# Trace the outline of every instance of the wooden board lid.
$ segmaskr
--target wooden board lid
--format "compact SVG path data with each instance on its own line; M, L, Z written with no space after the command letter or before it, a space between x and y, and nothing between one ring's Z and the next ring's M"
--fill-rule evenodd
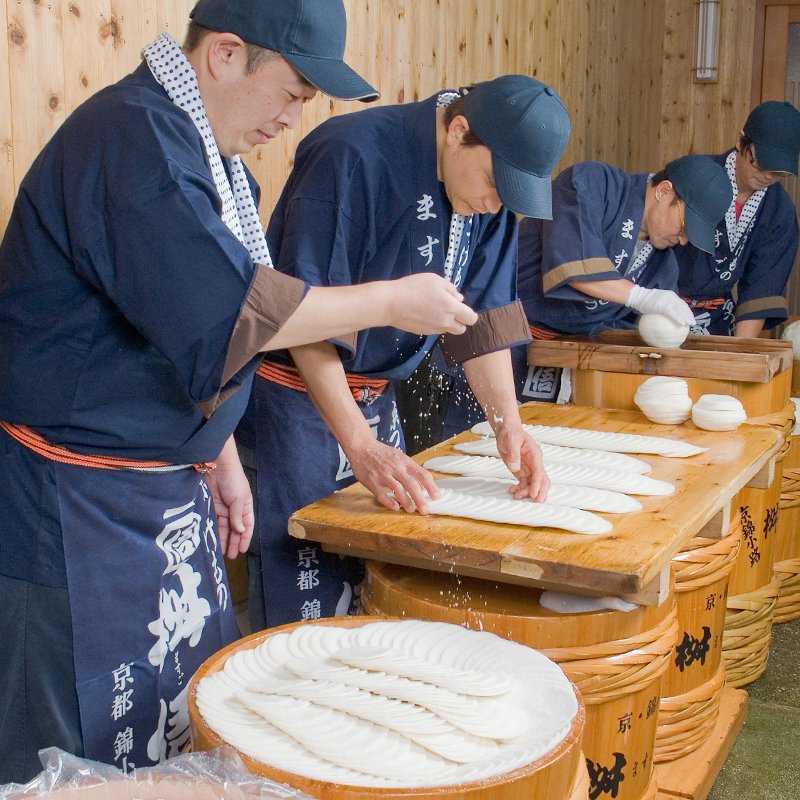
M793 360L791 342L758 338L753 339L719 336L690 335L680 348L656 348L645 345L636 331L610 330L593 337L573 337L548 340L535 340L528 345L528 360L530 364L646 375L665 375L681 377L710 378L759 383L767 383L780 373L791 369Z

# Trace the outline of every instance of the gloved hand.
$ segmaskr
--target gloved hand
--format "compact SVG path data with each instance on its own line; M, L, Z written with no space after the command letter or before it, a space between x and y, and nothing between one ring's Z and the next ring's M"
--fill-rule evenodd
M656 313L668 317L678 324L692 326L695 320L694 316L687 303L678 296L675 292L661 289L650 289L634 284L624 304L642 314L649 313Z

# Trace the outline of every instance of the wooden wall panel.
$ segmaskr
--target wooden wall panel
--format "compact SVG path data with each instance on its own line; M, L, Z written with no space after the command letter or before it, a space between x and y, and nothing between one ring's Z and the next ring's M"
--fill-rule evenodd
M7 4L8 18L8 63L13 132L13 152L15 181L21 177L40 149L62 122L66 115L62 37L59 3L44 3L40 0L18 0Z
M6 221L9 217L15 193L15 176L13 156L13 134L9 68L9 39L12 34L9 24L5 2L0 2L0 30L8 32L6 36L0 37L0 231L4 230Z
M644 0L636 4L623 0L612 0L607 4L592 3L589 8L588 106L585 158L606 161L633 172L656 171L662 158L658 154L662 117L662 65L669 56L666 50L670 32L664 25L664 0Z
M739 0L736 4L722 3L720 24L719 79L713 83L696 83L692 81L691 69L694 64L695 11L692 3L667 3L665 28L669 33L664 62L661 104L663 113L662 140L659 151L664 161L689 152L718 153L732 147L750 109L755 11L755 0Z
M573 135L559 168L583 159L604 159L634 172L658 168L666 159L690 150L713 151L729 146L748 110L756 0L723 3L722 62L719 83L710 85L692 84L690 73L694 32L694 0L608 0L602 4L588 0L354 0L345 0L348 17L347 61L383 91L380 103L414 101L436 91L510 72L530 74L555 86L571 113ZM4 229L14 193L33 158L67 114L88 95L129 72L139 63L141 48L165 29L181 42L192 0L0 0L0 20L9 34L0 45L0 167L0 230ZM330 115L355 111L362 106L319 96L307 106L300 126L245 158L263 187L262 216L266 221L290 168L298 140Z

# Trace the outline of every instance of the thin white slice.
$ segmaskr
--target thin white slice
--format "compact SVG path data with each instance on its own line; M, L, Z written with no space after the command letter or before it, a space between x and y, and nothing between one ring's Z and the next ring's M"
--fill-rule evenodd
M428 501L428 512L433 515L454 516L491 522L521 525L532 527L552 527L575 533L590 535L597 535L608 533L612 528L611 522L587 511L565 506L550 505L546 503L528 503L508 497L504 498L473 495L442 488L438 499ZM425 464L429 468L446 472L451 470ZM456 458L473 458L485 460L481 457L453 457Z
M651 472L651 467L647 462L623 454L596 450L566 447L544 443L539 443L545 463L552 462L564 462L584 464L592 466L600 466L642 474ZM453 448L468 455L477 455L499 457L495 438L483 438L476 440L454 444Z
M553 591L545 591L540 595L539 603L542 607L557 613L566 614L589 613L604 610L611 610L628 612L638 609L638 605L626 602L620 598L611 596L597 597L591 597Z
M631 494L663 496L671 494L676 490L671 483L628 472L561 463L546 464L545 471L553 483L612 490ZM477 456L439 456L428 460L423 464L427 469L445 473L509 479L514 477L501 459Z
M462 763L495 756L498 745L494 740L468 735L429 710L413 704L380 696L361 690L324 681L296 681L294 689L265 692L265 685L258 685L253 693L249 691L244 694L278 694L302 701L307 701L387 728L405 736L417 744L446 759ZM301 683L309 684L306 688L296 688Z
M535 441L565 446L626 453L654 454L669 457L689 457L706 451L707 449L676 440L661 437L601 431L555 426L531 425L525 424L524 428ZM492 436L493 432L488 422L481 422L471 428L472 433L481 436Z
M446 623L407 620L373 622L354 628L308 623L285 633L274 634L255 647L240 650L227 657L223 669L198 681L197 706L211 729L245 755L287 771L323 781L351 786L406 787L461 784L490 778L524 766L551 751L567 735L578 707L574 691L558 666L538 652L486 632L471 631ZM401 778L387 778L331 762L247 707L237 695L255 689L256 694L290 697L293 691L307 704L308 717L300 704L277 708L298 713L297 725L314 725L321 706L343 716L375 715L414 731L419 759L410 760ZM369 690L322 680L300 679L285 667L299 653L309 653L305 660L320 661L320 654L355 647L384 647L465 672L474 671L511 680L514 688L501 698L469 697L411 680L427 698L430 690L444 712L470 729L470 733L419 705L378 694L404 686L402 678L377 672L359 671L372 677ZM511 740L495 740L487 750L482 740L490 738L499 720L522 713L526 723L524 732ZM347 722L345 732L328 739L328 744L360 753L362 735ZM385 755L376 755L377 771L383 772L395 757L379 724L366 724L367 737L386 743ZM432 751L451 763L448 771L431 773L427 768ZM403 741L399 758L407 758L409 743ZM347 715L332 707L347 705Z
M439 779L452 771L452 762L447 761L420 747L403 735L354 717L303 701L273 696L242 692L238 697L246 706L291 737L308 750L335 764L393 780L401 780L410 768L424 771L434 779ZM348 741L348 747L340 747L341 740Z
M620 492L595 488L557 484L551 484L546 499L548 505L563 506L609 513L628 513L642 510L642 504L634 498ZM511 487L516 485L516 480L465 476L436 479L436 483L439 487L472 495L486 496L507 499ZM516 502L535 503L530 498L524 498Z
M331 653L331 658L349 666L369 670L374 670L436 685L460 694L480 696L497 696L505 694L514 688L514 682L509 678L471 670L461 670L386 647L351 646Z
M336 668L332 668L331 660L295 659L287 662L286 667L299 677L315 679L321 677L332 682L353 686L374 693L423 706L460 729L470 734L505 741L513 739L525 732L529 722L514 705L492 698L485 699L460 695L433 685L396 676L353 668L342 671L338 662Z

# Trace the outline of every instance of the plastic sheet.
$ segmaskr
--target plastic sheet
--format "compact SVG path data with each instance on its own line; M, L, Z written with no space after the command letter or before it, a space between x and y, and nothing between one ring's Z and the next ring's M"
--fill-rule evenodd
M310 796L293 788L254 775L248 771L236 752L230 747L224 746L212 751L184 754L168 760L159 766L136 769L126 774L113 766L76 757L57 748L48 748L39 752L45 770L28 783L0 785L0 800L21 800L25 798L50 798L56 800L307 800Z

